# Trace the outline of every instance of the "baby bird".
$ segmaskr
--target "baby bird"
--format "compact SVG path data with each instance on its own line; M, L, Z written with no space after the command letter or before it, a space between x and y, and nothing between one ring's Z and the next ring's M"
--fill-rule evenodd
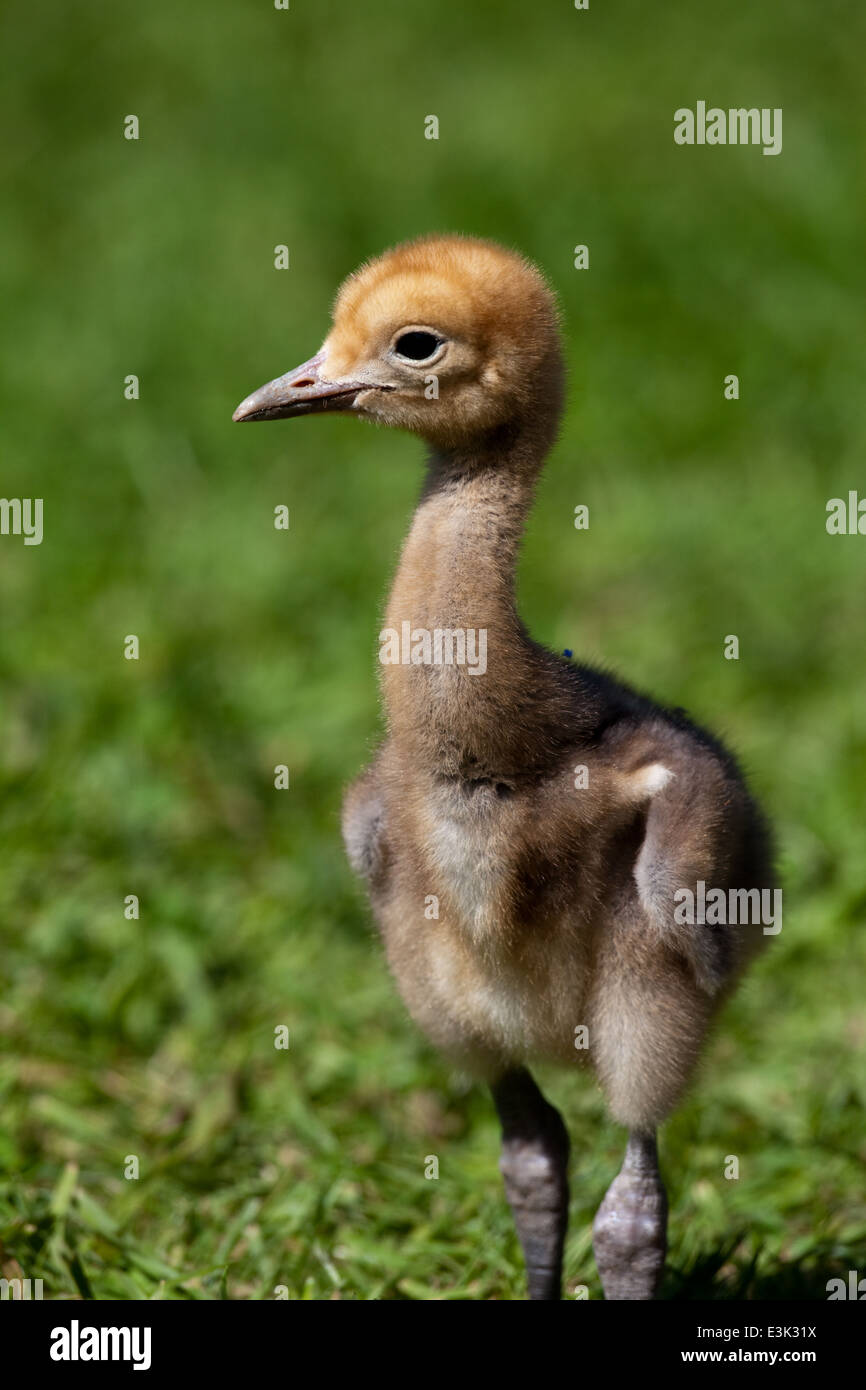
M614 1118L629 1130L625 1159L594 1220L594 1253L607 1300L654 1298L666 1253L666 1198L658 1167L656 1131L684 1092L713 1015L750 957L766 940L759 924L683 921L681 889L762 890L774 882L768 831L730 753L677 710L663 709L606 674L568 662L532 641L517 614L515 560L537 477L556 434L563 403L563 371L556 305L542 274L521 257L492 243L456 236L430 236L393 249L350 276L338 293L330 333L313 358L250 395L235 411L236 421L264 420L337 410L418 434L428 445L427 476L388 601L380 653L387 736L374 761L344 798L343 831L350 862L365 881L391 969L411 1016L448 1059L490 1085L503 1130L501 1169L525 1259L531 1300L559 1299L568 1202L568 1135L559 1113L545 1100L527 1068L533 1060L591 1063Z

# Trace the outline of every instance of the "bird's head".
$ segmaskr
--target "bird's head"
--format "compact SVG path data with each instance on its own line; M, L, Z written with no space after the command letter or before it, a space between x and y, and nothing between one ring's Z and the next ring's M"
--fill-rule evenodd
M234 412L234 421L264 420L335 410L413 431L439 448L463 447L503 426L537 420L553 434L560 407L562 371L555 300L539 272L523 258L492 243L458 236L433 236L399 246L351 274L337 294L331 329L320 350L311 359L248 396Z

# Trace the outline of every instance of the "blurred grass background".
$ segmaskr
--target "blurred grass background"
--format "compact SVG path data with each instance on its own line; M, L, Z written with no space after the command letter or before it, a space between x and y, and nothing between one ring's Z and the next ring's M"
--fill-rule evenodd
M421 446L341 418L236 430L229 415L242 396L318 348L337 283L363 259L404 237L439 229L486 235L519 248L542 265L562 300L571 382L568 415L532 516L520 575L523 615L540 640L601 662L720 731L740 754L779 829L786 926L723 1018L694 1093L662 1135L672 1210L668 1297L825 1297L825 1280L866 1260L863 802L866 789L866 539L825 534L826 501L865 491L862 6L789 0L777 7L550 3L293 0L289 12L232 0L90 3L2 14L2 495L44 498L44 544L0 537L2 843L0 989L0 1273L44 1278L46 1298L270 1298L279 1284L294 1298L522 1298L524 1275L497 1173L498 1137L488 1098L448 1072L404 1017L342 855L337 825L341 788L366 760L379 728L374 661L381 604L420 481ZM586 1079L541 1076L572 1127L575 1181L566 1278L600 1298L588 1223L619 1163L624 1139ZM696 102L784 108L784 153L674 146L673 111ZM291 767L291 790L273 790L274 764ZM575 504L590 505L590 531L573 530ZM726 634L740 636L739 662L721 658ZM575 244L589 244L590 270L572 269ZM140 636L141 660L122 659L127 633ZM291 270L273 269L276 244L290 246ZM272 527L279 503L292 509L288 534ZM722 398L729 372L740 375L740 401ZM123 399L127 374L140 376L141 400ZM439 142L422 138L427 114L440 117ZM139 142L122 138L128 113L140 117ZM426 1155L439 1156L440 1180L424 1181ZM123 1179L126 1156L139 1156L140 1180ZM123 917L129 893L140 895L140 920ZM740 1157L739 1181L722 1177L729 1154ZM290 1028L289 1051L273 1047L277 1025Z

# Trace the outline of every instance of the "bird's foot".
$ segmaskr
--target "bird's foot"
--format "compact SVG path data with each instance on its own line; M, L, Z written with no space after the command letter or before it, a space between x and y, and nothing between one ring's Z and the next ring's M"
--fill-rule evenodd
M503 1143L500 1166L527 1268L529 1298L533 1301L558 1300L561 1296L561 1269L568 1210L567 1168L569 1147L568 1135L559 1113L543 1097L528 1072L520 1070L505 1075L492 1089L503 1126Z
M667 1201L657 1164L655 1141L644 1136L631 1136L622 1170L611 1185L596 1215L593 1227L593 1248L606 1300L653 1300L662 1277L666 1252Z

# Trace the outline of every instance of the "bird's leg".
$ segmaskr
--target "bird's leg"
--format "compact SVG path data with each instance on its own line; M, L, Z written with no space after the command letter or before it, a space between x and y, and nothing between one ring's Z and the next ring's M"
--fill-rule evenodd
M567 1167L569 1151L568 1135L559 1112L545 1100L528 1071L520 1069L506 1074L491 1087L503 1131L500 1167L527 1268L530 1300L558 1300L561 1296L561 1267L568 1212L568 1188Z
M608 1190L595 1218L593 1228L593 1246L606 1300L651 1300L655 1295L663 1272L666 1250L667 1199L658 1168L658 1158L655 1134L631 1132L629 1137L622 1169Z

